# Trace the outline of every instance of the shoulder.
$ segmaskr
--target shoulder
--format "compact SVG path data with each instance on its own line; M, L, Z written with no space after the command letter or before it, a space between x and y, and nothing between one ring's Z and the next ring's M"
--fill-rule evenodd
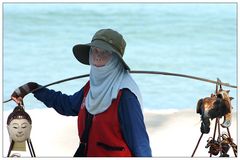
M126 88L124 88L121 90L122 92L120 99L120 104L124 106L140 106L140 104L136 95L130 90Z
M122 91L121 99L137 99L136 95L127 88L124 88L120 91Z

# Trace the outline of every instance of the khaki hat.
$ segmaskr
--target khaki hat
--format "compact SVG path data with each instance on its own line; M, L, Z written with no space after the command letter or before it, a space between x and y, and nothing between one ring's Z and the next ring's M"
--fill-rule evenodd
M125 48L126 47L126 43L121 34L111 29L102 29L98 31L97 31L93 37L91 43L85 44L78 44L73 47L73 51L74 55L79 62L89 65L89 51L91 46L97 47L103 49L110 51L111 51L117 55L123 63L126 70L130 70L129 66L125 63L122 57L123 57Z

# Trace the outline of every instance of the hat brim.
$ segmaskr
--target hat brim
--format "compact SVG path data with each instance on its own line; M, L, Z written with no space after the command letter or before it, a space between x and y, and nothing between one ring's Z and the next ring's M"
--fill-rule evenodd
M117 55L124 65L124 66L126 70L130 70L129 66L128 66L122 58L121 54L114 48L108 43L104 41L100 40L94 40L93 42L86 44L79 44L74 46L73 48L73 52L76 59L80 62L84 64L89 65L89 51L91 46L92 46L104 49L110 51L111 51Z

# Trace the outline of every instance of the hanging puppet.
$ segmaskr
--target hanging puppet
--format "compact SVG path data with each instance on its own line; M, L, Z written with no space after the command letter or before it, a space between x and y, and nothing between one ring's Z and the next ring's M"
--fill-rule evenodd
M7 123L7 127L11 143L9 149L8 154L8 158L10 155L12 150L19 151L26 151L26 148L25 144L26 140L32 157L35 157L35 155L31 141L30 136L30 134L32 126L32 121L30 117L26 111L25 113L23 106L16 106L12 113L8 116Z
M199 100L197 106L197 114L198 112L201 116L202 123L201 126L201 132L204 133L209 133L210 129L210 120L208 119L221 118L223 115L224 117L224 122L220 125L225 128L226 128L230 127L231 123L232 113L232 108L231 101L233 98L229 96L229 91L224 90L220 89L216 94L211 94L211 97L206 97L202 99Z
M200 129L202 133L194 150L192 156L193 157L195 153L203 134L208 134L210 131L210 120L216 119L214 130L213 137L209 137L207 144L204 148L209 148L210 158L212 155L217 156L220 152L220 157L230 157L228 156L230 155L226 153L228 152L230 147L232 147L235 157L237 157L237 145L234 143L232 137L231 139L229 128L231 124L232 116L232 109L231 100L234 98L229 96L229 94L230 90L223 90L221 84L220 84L221 82L218 78L218 84L216 84L216 93L211 95L210 97L206 97L199 100L197 104L197 107L196 112L200 114L201 116L201 121L202 121ZM222 133L221 135L220 126L227 129L228 134ZM224 120L222 124L220 125L219 119L223 116L224 116ZM217 133L216 131L218 127L218 136L216 140L215 138ZM220 88L218 91L218 85L220 85Z

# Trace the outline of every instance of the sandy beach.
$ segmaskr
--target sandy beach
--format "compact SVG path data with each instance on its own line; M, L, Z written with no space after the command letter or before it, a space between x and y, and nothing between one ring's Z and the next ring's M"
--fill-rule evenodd
M163 111L144 111L145 121L147 129L149 134L153 157L170 157L174 158L178 157L182 157L186 158L191 157L193 151L201 134L200 129L200 115L196 114L194 109L190 110L185 110L165 112ZM32 143L37 157L72 157L78 146L79 141L77 133L77 117L68 117L60 115L51 108L47 108L45 109L39 109L27 110L33 121L31 136ZM209 134L204 134L199 146L194 157L209 157L208 151L205 147L208 138L213 136L213 133L215 120L211 122L211 129ZM4 112L3 131L3 153L6 158L10 143L6 126L6 120L10 112L10 111ZM234 113L231 127L229 129L234 142L237 143L237 132L236 113ZM25 152L14 151L11 153L20 153L22 157L30 157L29 151ZM229 152L231 157L235 157L231 148ZM226 129L221 128L221 131L227 132Z

